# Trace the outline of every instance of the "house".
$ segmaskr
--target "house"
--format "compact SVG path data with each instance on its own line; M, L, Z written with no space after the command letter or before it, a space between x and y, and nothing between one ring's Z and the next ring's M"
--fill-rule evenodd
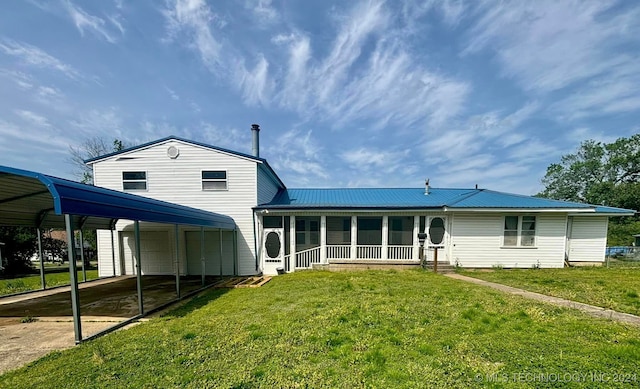
M355 265L416 266L420 260L420 233L426 233L423 255L431 262L436 254L440 263L476 268L500 266L506 268L563 267L566 261L576 264L600 264L604 262L608 221L609 216L634 215L632 210L545 199L481 189L431 188L428 183L421 188L335 189L288 189L266 160L259 156L259 127L253 124L253 151L251 155L172 136L85 161L93 168L95 185L136 194L230 216L236 223L237 236L231 231L205 231L194 228L148 223L141 224L141 253L146 260L142 267L142 274L173 274L177 266L182 275L201 275L230 275L277 274L279 270L289 272L321 265L340 267ZM117 274L134 274L133 223L120 220L116 225L117 236L112 240L109 231L98 231L99 275L105 275ZM112 252L120 259L112 262ZM206 266L202 265L202 246Z

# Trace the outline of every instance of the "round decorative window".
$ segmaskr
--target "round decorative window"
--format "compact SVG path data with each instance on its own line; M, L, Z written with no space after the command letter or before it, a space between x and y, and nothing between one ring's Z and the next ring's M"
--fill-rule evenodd
M178 148L174 146L170 146L167 150L167 154L169 158L174 159L178 157L179 155L179 150Z
M267 236L265 242L266 253L269 258L278 258L280 255L281 246L280 237L278 233L274 232L267 233Z
M430 224L429 230L430 242L434 245L438 245L442 243L444 236L445 231L444 222L443 218L432 218Z

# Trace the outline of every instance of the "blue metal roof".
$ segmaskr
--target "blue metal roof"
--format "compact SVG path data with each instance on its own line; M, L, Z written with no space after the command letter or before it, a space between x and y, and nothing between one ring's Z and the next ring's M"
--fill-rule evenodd
M267 160L263 158L256 157L252 155L203 143L171 135L167 137L131 147L118 151L85 160L83 161L87 164L93 163L103 159L109 158L121 154L126 153L145 148L172 140L183 142L218 151L249 159L254 161L259 162L259 166L263 166L267 171L278 183L283 188L287 188L282 181L269 164Z
M235 221L228 216L131 194L84 184L35 172L8 167L0 166L0 224L7 225L37 226L51 228L64 226L63 214L75 215L86 228L110 228L114 220L119 219L210 227L230 230L235 228Z
M561 209L601 213L634 214L632 210L584 204L499 192L483 189L467 189L431 188L427 196L423 188L356 188L354 189L289 189L280 191L270 203L260 205L255 209L443 209L447 208L454 209Z

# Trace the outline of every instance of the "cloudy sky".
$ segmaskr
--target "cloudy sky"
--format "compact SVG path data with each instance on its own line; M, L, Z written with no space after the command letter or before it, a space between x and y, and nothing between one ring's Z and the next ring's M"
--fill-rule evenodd
M640 3L631 1L365 1L249 0L127 1L35 0L4 2L0 16L0 164L72 178L68 147L92 137L116 138L135 144L173 135L250 153L250 124L261 124L261 151L289 187L420 187L427 177L435 187L482 187L524 194L536 194L547 166L588 138L608 142L640 131Z

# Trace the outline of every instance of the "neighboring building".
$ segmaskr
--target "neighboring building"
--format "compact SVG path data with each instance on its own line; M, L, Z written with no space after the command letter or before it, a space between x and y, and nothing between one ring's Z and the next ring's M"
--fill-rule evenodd
M235 220L238 232L237 263L233 261L234 234L230 232L205 232L206 274L218 275L276 274L279 267L291 271L313 267L316 263L343 266L350 264L383 264L414 265L419 263L419 232L427 233L425 254L430 262L437 247L439 261L452 265L481 268L498 266L508 268L563 267L566 261L578 264L599 264L604 262L608 216L634 215L631 210L566 202L478 189L413 188L407 189L287 189L267 161L259 157L258 127L254 125L254 156L175 137L165 138L87 161L93 168L95 185L228 215ZM141 232L142 274L174 274L177 263L181 274L201 274L200 229L143 223ZM134 274L132 222L119 221L116 226L115 251L117 255L115 274ZM101 275L113 275L110 231L98 231L99 270ZM175 258L175 244L181 248L179 258Z

